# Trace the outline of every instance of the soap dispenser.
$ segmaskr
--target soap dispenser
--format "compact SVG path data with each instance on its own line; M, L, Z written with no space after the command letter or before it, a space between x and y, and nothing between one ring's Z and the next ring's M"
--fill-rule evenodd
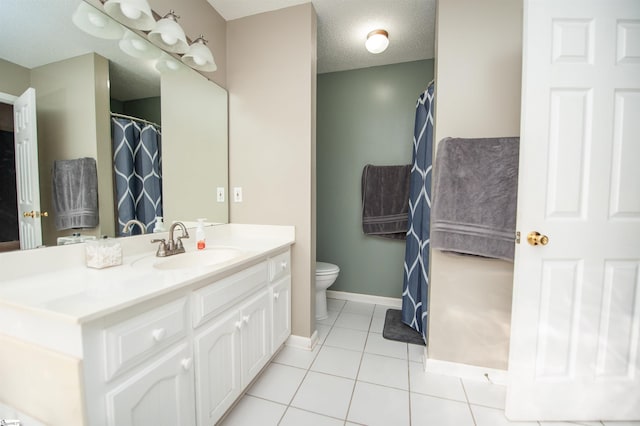
M162 232L166 231L164 224L163 217L161 216L156 216L155 224L153 232L156 233Z
M205 249L206 245L206 240L204 228L204 218L200 218L196 220L198 221L196 231L196 238L197 250L201 250Z

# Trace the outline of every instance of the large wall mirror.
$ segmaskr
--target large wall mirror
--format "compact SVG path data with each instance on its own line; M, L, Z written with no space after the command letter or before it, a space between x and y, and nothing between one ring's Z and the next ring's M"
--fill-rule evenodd
M155 47L138 34L124 28L101 12L99 1L3 0L0 18L0 135L0 251L15 248L20 232L18 223L24 212L18 212L19 198L11 179L29 178L28 173L15 167L15 125L13 118L13 102L29 88L35 89L37 136L39 211L48 212L48 217L40 217L42 245L52 246L74 234L118 237L123 236L118 207L122 197L116 191L118 176L127 174L114 169L114 155L119 146L112 139L114 116L125 121L130 118L155 126L160 136L159 157L154 160L160 164L162 215L167 226L174 220L189 221L205 217L211 223L228 223L228 173L227 92L195 71ZM57 226L52 191L52 169L59 161L74 160L81 158L96 159L99 225L60 230ZM91 34L84 27L101 27L105 33ZM224 201L219 200L220 187L224 192Z

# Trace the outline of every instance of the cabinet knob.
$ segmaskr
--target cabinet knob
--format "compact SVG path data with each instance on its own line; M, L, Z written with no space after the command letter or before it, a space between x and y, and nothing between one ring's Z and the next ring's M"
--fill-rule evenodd
M152 331L152 336L154 340L154 341L158 342L162 340L165 336L166 335L166 331L164 328L160 328Z
M183 360L182 358L181 364L182 368L186 371L190 370L190 369L192 365L192 358L184 358Z
M273 296L274 300L278 300L279 298L279 292L275 292Z
M248 315L244 316L243 315L242 321L246 324L248 324L250 319L250 316Z
M281 270L285 270L287 267L287 261L282 261L280 267L281 265Z
M242 321L238 321L235 323L235 327L239 330L241 329L242 325Z

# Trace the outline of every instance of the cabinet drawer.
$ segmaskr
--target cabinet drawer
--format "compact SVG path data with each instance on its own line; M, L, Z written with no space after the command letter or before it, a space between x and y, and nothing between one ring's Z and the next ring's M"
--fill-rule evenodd
M267 263L263 262L231 276L223 279L193 292L193 325L194 327L222 312L231 306L234 301L246 296L253 294L258 289L267 285Z
M127 368L141 358L163 348L168 344L185 335L186 331L186 299L183 298L127 320L108 328L104 332L105 342L106 380L113 378L119 371Z
M269 259L269 281L274 282L285 276L290 275L290 250L285 252L277 255Z

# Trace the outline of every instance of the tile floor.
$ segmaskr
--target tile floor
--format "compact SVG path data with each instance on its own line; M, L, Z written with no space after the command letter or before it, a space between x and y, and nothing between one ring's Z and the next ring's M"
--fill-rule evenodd
M270 425L291 426L375 425L394 426L501 426L505 425L538 426L640 426L640 422L582 422L574 423L552 422L510 422L504 417L505 387L488 383L426 373L423 369L423 347L386 340L381 336L387 306L328 299L329 318L318 322L319 343L312 352L285 346L276 356L223 421L223 426L266 426Z

